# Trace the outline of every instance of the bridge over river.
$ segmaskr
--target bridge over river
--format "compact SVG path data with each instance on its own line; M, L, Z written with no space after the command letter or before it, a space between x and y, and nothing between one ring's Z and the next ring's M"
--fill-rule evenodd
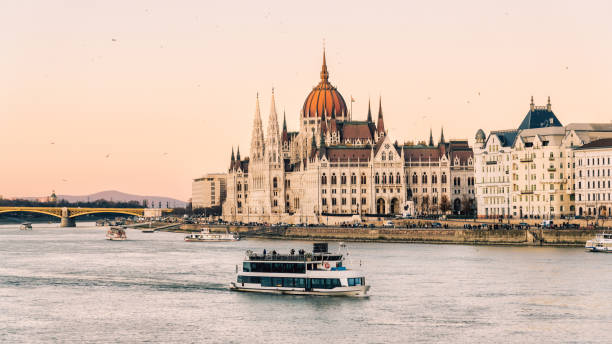
M0 213L19 212L28 212L44 214L60 218L61 220L60 227L75 227L75 217L91 214L108 213L123 214L137 216L160 216L164 213L168 213L172 211L171 209L145 208L93 208L71 207L0 207Z

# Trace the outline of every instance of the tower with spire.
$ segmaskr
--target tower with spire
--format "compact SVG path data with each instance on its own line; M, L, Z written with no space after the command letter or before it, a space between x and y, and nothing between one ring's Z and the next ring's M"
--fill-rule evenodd
M260 111L259 98L257 94L255 115L254 117L251 141L250 158L252 162L260 161L260 160L264 159L265 148L264 147L264 136L263 132L261 116Z
M376 127L377 131L377 140L386 135L384 124L382 108L382 101L380 96L379 99L379 107L377 123ZM370 117L370 112L369 115Z

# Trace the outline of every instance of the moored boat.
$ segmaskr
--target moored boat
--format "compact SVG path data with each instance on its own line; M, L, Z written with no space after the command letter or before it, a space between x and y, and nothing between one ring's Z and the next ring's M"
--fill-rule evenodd
M122 227L112 227L107 231L106 236L107 240L115 241L119 241L126 240L127 238L125 231Z
M32 224L30 223L22 223L20 226L20 230L32 230Z
M263 254L258 254L248 251L242 265L242 270L236 267L237 273L235 281L230 282L230 290L249 292L298 295L350 296L367 296L370 286L366 284L365 276L361 271L349 269L344 264L346 259L342 253L329 253L327 243L315 243L313 251L307 253L300 249L296 255L294 249L288 254L279 254L274 251L268 253L264 250ZM340 248L346 248L342 243Z
M612 253L612 234L608 233L601 233L597 234L595 238L586 242L585 247L587 251L595 252L599 252Z
M240 240L239 234L227 232L223 233L211 233L208 228L204 228L200 233L193 233L187 236L183 239L187 242L213 242L232 241L236 241Z

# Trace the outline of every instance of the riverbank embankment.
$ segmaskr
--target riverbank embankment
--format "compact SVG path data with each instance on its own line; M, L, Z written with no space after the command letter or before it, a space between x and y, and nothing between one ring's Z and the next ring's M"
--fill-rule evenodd
M594 230L550 230L540 229L520 230L516 229L508 230L440 229L413 229L326 227L264 227L242 226L211 226L211 231L215 232L228 231L240 233L241 237L289 240L355 241L364 242L395 242L418 243L447 244L498 245L529 246L556 246L579 247L584 246L587 240L592 239L598 231ZM199 230L200 225L182 225L181 231L190 231Z

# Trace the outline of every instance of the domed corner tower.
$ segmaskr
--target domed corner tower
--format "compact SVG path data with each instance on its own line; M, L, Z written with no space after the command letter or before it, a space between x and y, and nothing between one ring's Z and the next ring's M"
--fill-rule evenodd
M340 93L329 81L329 75L326 64L325 50L324 49L322 68L320 74L321 79L318 85L314 87L305 100L301 113L300 126L300 131L304 137L310 137L314 134L318 136L322 120L328 120L334 118L339 121L343 121L348 119L348 110L345 101Z

